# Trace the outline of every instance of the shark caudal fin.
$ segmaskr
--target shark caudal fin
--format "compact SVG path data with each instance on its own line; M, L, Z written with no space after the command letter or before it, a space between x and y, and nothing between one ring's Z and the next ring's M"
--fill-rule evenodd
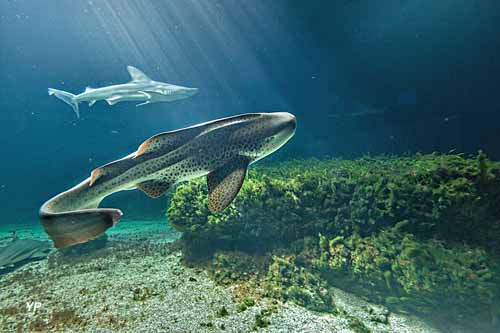
M53 241L56 248L65 248L76 244L83 243L96 238L103 234L109 228L115 225L121 219L122 213L119 209L106 208L104 209L89 209L71 212L53 213L42 211L40 213L40 220L46 232Z
M79 110L78 103L75 98L76 98L76 95L60 90L49 88L48 90L48 94L52 96L53 95L64 102L71 106L76 114L79 119Z

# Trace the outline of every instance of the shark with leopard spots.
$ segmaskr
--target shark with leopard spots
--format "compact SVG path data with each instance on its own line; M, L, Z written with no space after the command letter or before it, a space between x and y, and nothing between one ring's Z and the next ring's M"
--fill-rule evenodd
M43 204L39 213L41 224L58 249L86 242L97 237L116 224L122 216L122 211L114 208L98 208L101 201L106 197L116 192L124 190L139 189L152 198L158 198L176 183L207 175L208 193L208 209L215 214L225 209L237 195L243 183L249 165L267 156L277 150L290 140L296 129L296 119L292 114L284 112L273 113L251 113L215 120L179 130L157 134L140 145L136 151L122 158L95 169L87 179L70 189L57 195Z

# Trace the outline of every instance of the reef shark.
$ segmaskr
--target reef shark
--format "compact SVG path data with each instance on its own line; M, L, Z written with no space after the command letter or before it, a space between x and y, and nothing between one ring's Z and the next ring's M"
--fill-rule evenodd
M136 151L118 160L92 170L90 177L74 187L52 198L42 205L39 213L41 222L46 232L54 242L55 247L62 248L93 239L118 222L123 214L118 208L97 208L104 197L121 190L140 189L150 197L158 198L176 183L207 175L208 191L208 209L215 214L226 208L233 200L241 188L249 165L274 152L282 146L294 135L296 128L296 119L291 113L282 112L274 113L251 113L220 119L174 131L157 134L140 145Z
M72 107L79 119L79 102L87 102L91 107L97 100L105 100L110 106L123 101L142 101L137 106L153 103L162 102L167 102L187 98L197 93L198 89L186 87L160 82L154 81L138 69L132 66L126 66L131 77L131 81L127 83L97 88L87 87L84 92L77 95L64 91L50 88L48 90L49 95L53 95Z

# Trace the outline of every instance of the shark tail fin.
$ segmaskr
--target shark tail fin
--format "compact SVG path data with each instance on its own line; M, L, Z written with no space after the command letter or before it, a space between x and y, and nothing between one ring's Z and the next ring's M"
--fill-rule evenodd
M76 95L60 90L50 88L49 87L48 92L49 95L53 95L64 102L71 106L79 119L79 114L79 110L78 103L76 100Z
M46 232L53 241L56 248L65 248L76 244L83 243L96 238L102 234L109 228L115 225L120 219L122 215L121 210L109 208L104 209L100 209L86 209L79 211L75 211L56 213L50 213L43 210L40 214L40 220Z

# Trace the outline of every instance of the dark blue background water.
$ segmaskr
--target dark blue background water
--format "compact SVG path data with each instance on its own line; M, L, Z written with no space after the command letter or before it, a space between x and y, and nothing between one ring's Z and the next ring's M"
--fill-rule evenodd
M225 116L248 112L286 110L297 115L299 126L296 136L274 159L313 156L351 157L366 153L446 152L452 149L469 153L482 149L494 158L500 158L499 85L500 64L498 55L500 11L496 1L483 0L359 1L232 0L216 1L116 1L5 0L0 2L0 154L0 206L3 213L1 222L35 221L39 205L50 197L86 178L93 168L134 151L142 141L154 134ZM191 99L136 108L133 103L123 103L110 107L101 101L91 108L81 104L82 119L77 119L69 106L46 94L48 86L79 94L87 85L96 87L129 81L125 67L130 64L140 68L156 80L200 88L200 93ZM118 196L116 207L129 206L129 215L158 216L166 203L146 199L139 193Z

